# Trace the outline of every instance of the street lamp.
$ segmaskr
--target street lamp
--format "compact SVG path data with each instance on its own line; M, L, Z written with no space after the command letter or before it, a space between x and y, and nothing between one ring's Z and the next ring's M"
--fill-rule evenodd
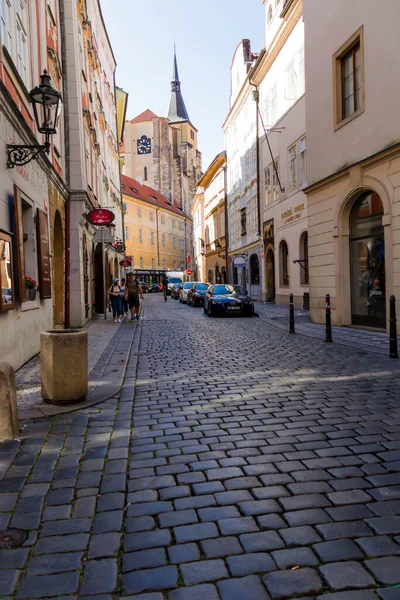
M28 163L42 153L49 153L50 149L50 136L56 133L61 106L62 102L60 93L51 86L51 78L45 69L43 73L40 77L41 81L40 85L31 90L29 94L33 107L34 116L38 132L44 134L46 142L42 145L37 144L33 145L7 145L7 167L12 168L17 165L20 166Z
M225 257L226 256L221 254L222 246L219 241L218 239L217 242L215 244L215 249L217 250L218 256L219 257L224 259Z

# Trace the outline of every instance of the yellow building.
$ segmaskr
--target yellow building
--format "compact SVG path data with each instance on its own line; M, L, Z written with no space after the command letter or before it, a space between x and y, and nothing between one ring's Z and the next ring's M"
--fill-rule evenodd
M137 274L139 279L150 282L159 282L166 271L183 271L189 268L188 258L192 253L191 245L192 235L192 220L181 208L171 203L168 199L152 188L142 185L138 181L122 175L122 187L124 212L126 255L133 258L133 267Z
M198 194L203 192L204 214L204 243L200 245L200 252L204 251L205 257L205 263L204 280L210 283L228 283L228 270L226 244L227 240L226 235L226 204L225 191L226 187L225 183L226 173L226 152L221 152L214 159L200 180L198 186Z

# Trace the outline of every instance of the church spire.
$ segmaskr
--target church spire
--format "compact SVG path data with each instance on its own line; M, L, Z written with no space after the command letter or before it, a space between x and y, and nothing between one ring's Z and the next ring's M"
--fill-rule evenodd
M177 60L176 53L176 46L174 43L174 53L173 74L171 84L171 97L168 115L168 118L171 123L189 121L189 117L185 105L181 91L181 83L179 79Z

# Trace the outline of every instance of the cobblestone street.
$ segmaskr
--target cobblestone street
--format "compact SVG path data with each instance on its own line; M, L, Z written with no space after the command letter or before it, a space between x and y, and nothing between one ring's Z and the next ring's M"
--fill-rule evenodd
M22 547L0 551L0 597L21 599L108 600L135 598L142 600L281 600L293 598L328 600L398 600L400 596L400 447L399 362L361 350L283 332L262 319L212 319L195 309L171 300L165 303L159 294L145 297L144 316L137 330L120 396L85 410L50 419L26 422L19 441L4 443L0 451L0 529L19 528L28 534Z

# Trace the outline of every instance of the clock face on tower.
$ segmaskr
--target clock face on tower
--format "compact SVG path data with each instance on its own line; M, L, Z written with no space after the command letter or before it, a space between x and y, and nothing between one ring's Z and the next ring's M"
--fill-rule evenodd
M147 154L151 153L151 139L144 135L139 139L137 141L137 150L138 154L142 155L143 154Z

